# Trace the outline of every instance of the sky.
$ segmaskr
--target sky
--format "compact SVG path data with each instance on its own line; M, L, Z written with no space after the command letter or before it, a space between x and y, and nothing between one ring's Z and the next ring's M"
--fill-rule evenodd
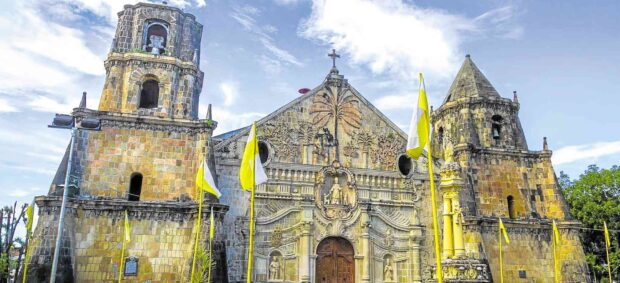
M514 90L519 93L520 117L530 150L541 150L543 137L547 136L556 172L564 171L575 179L592 163L606 169L620 162L620 90L620 1L597 1L595 5L576 0L536 1L518 1L292 0L169 0L168 4L192 13L204 25L200 66L206 75L200 99L200 116L205 117L208 103L213 104L213 118L219 123L216 134L248 125L299 96L298 89L315 87L321 83L332 64L327 54L333 47L342 57L336 62L340 71L356 89L406 132L418 89L417 74L423 71L431 105L439 106L467 53L503 96L511 98ZM78 105L83 91L88 91L88 108L97 109L106 71L103 65L114 35L118 11L133 0L0 0L0 140L0 206L14 201L30 202L34 196L46 194L69 140L69 131L46 128L56 113L68 113Z

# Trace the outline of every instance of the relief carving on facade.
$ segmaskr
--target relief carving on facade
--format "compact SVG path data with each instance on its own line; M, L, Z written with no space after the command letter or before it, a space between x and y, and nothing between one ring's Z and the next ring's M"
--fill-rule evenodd
M377 141L377 145L371 149L372 160L384 170L395 170L396 160L398 154L404 152L405 148L405 142L406 141L402 140L393 133L383 135L379 136Z
M357 188L355 182L354 175L348 170L340 165L339 161L334 161L331 166L325 167L318 173L315 183L316 204L328 219L340 218L340 219L349 217L354 209L357 205Z
M267 122L262 128L262 135L264 140L267 140L274 150L275 157L276 155L279 161L295 162L297 157L299 156L300 150L297 137L297 132L290 130L290 125L282 121Z

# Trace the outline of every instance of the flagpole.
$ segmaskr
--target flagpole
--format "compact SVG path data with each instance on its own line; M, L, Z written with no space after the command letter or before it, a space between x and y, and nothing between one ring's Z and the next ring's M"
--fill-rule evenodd
M26 282L28 267L29 252L32 238L32 226L33 218L34 212L27 216L30 218L27 220L29 223L29 225L26 237L26 250L24 262L24 270L22 279L22 283L26 283ZM34 200L33 200L30 207L31 210L34 211Z
M431 139L429 138L427 145L428 157L428 161L430 184L431 191L432 211L434 237L435 251L437 268L436 272L437 278L437 283L442 283L443 281L442 269L441 260L441 256L439 242L438 222L437 213L435 186L434 178L432 160L431 145ZM420 73L420 84L423 84L422 76ZM430 123L429 128L430 130Z
M557 248L557 242L556 240L559 236L556 231L557 230L556 225L554 220L553 219L552 236L553 251L554 269L554 274L555 272L554 280L556 283L560 283L560 274L558 270Z
M202 208L203 200L203 194L202 190L204 179L205 178L201 178L201 185L199 189L198 188L199 198L199 206L197 222L196 229L196 235L194 247L194 251L192 264L192 268L190 278L190 282L194 282L194 276L196 261L197 252L200 233L201 223ZM203 171L207 169L203 167Z
M502 247L502 229L499 225L500 222L498 222L498 234L499 248L499 254L500 272L500 283L502 283L504 282L503 273L503 266ZM501 220L502 219L498 220L501 221Z
M609 251L610 239L608 229L606 225L606 222L604 222L604 233L606 249L607 267L608 271L609 281L610 283L614 281L612 281L611 268L611 264L609 256Z
M208 274L208 281L206 282L210 283L211 281L212 261L213 263L212 256L212 244L213 236L211 232L212 228L213 229L215 228L213 227L210 227L209 242L209 254L208 269L209 267ZM213 219L213 205L211 205L211 215L210 213L211 220ZM212 220L211 222L210 225L212 226L215 224L214 223Z
M255 137L254 141L252 159L253 160L252 165L252 177L253 181L251 193L250 204L250 231L248 260L247 273L246 283L251 283L252 268L253 256L253 250L254 228L254 204L256 181L255 175L256 163L256 154L257 142L258 138L257 135L256 122L254 122L253 127Z
M127 233L126 229L127 223L126 224L127 219L126 214L127 216L127 212L126 210L124 211L125 215L123 223L123 224L122 245L121 256L120 261L119 276L118 283L122 282L123 275L124 261L124 254L126 246L126 233Z

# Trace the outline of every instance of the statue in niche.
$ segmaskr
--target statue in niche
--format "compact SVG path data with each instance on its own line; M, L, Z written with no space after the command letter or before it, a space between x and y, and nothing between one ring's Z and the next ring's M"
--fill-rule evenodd
M391 258L389 257L388 256L385 260L385 264L383 272L384 277L384 281L389 282L393 282L394 280L394 270L392 264Z
M149 43L148 47L151 47L151 54L158 55L162 54L161 53L161 50L165 47L163 46L164 42L164 37L157 35L150 35L149 41L150 39L150 45Z
M280 261L279 256L272 256L271 259L269 267L269 279L272 280L281 280L281 274Z
M338 205L344 204L342 202L342 189L339 183L339 180L337 176L334 179L333 184L329 192L326 196L325 200L325 204Z

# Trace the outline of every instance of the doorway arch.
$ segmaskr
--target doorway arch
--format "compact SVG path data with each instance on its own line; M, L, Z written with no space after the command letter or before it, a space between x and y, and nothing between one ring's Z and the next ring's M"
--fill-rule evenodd
M317 247L317 253L315 279L315 283L353 283L355 280L355 273L354 252L352 244L346 239L339 237L329 237L322 240Z

